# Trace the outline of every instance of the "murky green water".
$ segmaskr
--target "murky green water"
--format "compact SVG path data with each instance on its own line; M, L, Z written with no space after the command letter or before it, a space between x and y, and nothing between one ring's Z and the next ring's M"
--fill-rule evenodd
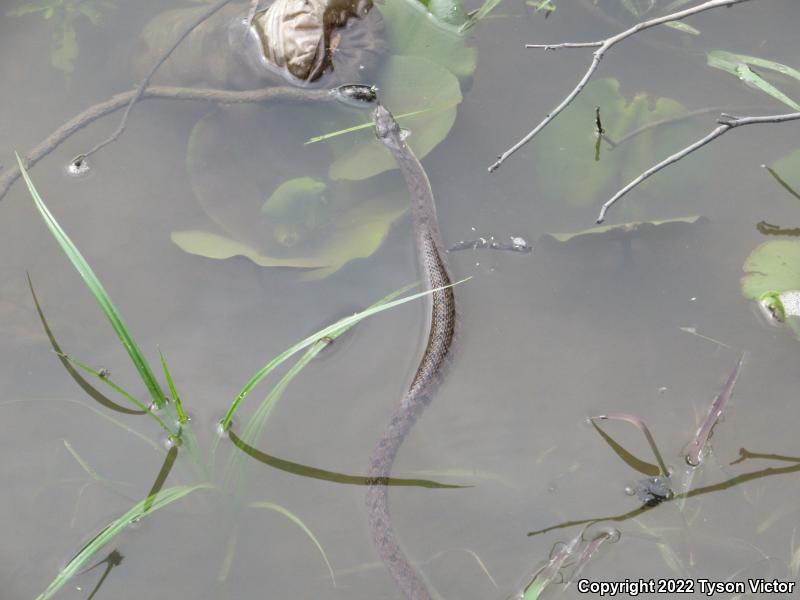
M522 2L506 0L467 37L477 52L477 70L461 84L463 98L452 132L424 161L436 195L443 234L449 244L480 235L521 235L536 246L530 255L483 251L452 253L449 262L454 278L473 277L457 289L460 331L444 384L401 450L393 474L469 486L461 489L396 488L391 493L394 524L406 550L443 598L506 598L549 556L554 545L575 538L581 526L528 535L566 522L620 516L639 506L623 489L643 477L620 459L585 419L608 411L634 413L647 422L667 462L674 467L743 349L750 351L724 419L714 431L712 456L696 472L692 486L706 492L612 524L622 533L618 543L603 545L582 574L593 581L675 577L743 581L752 576L797 581L797 459L753 458L733 465L741 449L796 458L798 344L787 329L766 328L740 293L741 264L765 237L754 227L761 219L787 228L800 226L798 203L763 170L797 148L797 124L759 126L732 132L623 199L609 214L609 223L703 215L701 223L644 230L627 241L597 235L562 244L540 240L543 234L592 228L600 204L633 175L630 164L658 160L715 127L715 112L698 116L628 150L603 148L595 162L592 104L553 123L551 137L533 142L490 176L487 165L540 119L572 88L590 61L589 50L525 51L522 44L598 40L635 22L616 2L561 2L548 18ZM215 424L251 374L292 343L417 278L410 222L400 218L373 255L350 262L329 277L307 282L293 269L260 268L243 258L216 261L184 253L169 240L171 231L209 228L209 218L195 198L185 153L191 130L213 108L206 103L147 100L136 107L123 138L94 157L89 177L69 178L63 165L114 129L118 113L78 132L32 169L32 177L54 214L94 267L154 365L158 347L166 354L204 453L213 446ZM0 204L0 484L0 596L11 600L37 597L80 547L149 492L165 458L161 431L149 420L113 412L90 399L64 371L42 330L26 285L29 271L51 326L65 352L112 371L114 380L144 396L143 387L90 294L46 230L19 181ZM105 576L95 598L397 598L395 587L377 559L367 530L363 487L301 476L246 458L247 484L239 491L197 492L129 528L88 563L94 566L115 549L124 559ZM262 452L297 464L360 476L386 419L414 372L424 341L422 304L410 304L364 322L326 351L293 382L273 414L257 446ZM707 50L726 50L798 66L795 29L800 7L792 1L753 0L733 8L711 11L690 20L701 36L663 28L628 40L608 52L595 79L615 78L627 102L640 92L644 119L660 97L693 110L710 107L738 114L784 113L790 109L705 63ZM10 166L15 148L23 153L84 108L134 85L130 60L135 38L162 3L138 3L104 11L104 25L75 20L80 52L70 78L51 67L53 21L4 14L18 3L5 0L0 21L0 164ZM230 197L221 198L225 211L246 222L254 204L237 186L270 186L303 174L324 178L331 160L322 145L301 146L308 136L329 130L265 113L245 123L255 158L230 176ZM395 171L340 193L402 199L403 183ZM274 502L298 516L324 547L337 579L334 587L321 555L301 529L275 511L247 507L252 502ZM637 456L652 463L648 446L633 426L614 422L603 429ZM56 597L90 598L109 562L77 575ZM183 450L166 486L201 482ZM603 96L602 109L609 130L630 115ZM236 432L269 390L265 384L247 399ZM366 118L338 107L313 109L321 124L334 109L356 123ZM225 440L217 451L217 469L239 451ZM104 481L93 480L69 451L65 441ZM800 83L776 79L789 96L800 97ZM728 346L690 334L689 327ZM581 597L573 583L564 596Z

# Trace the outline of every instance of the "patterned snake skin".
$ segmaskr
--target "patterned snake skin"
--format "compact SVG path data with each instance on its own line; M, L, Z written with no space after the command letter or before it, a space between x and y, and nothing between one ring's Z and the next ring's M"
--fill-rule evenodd
M369 472L370 484L366 498L371 535L379 555L407 600L429 600L431 596L427 588L400 548L393 529L389 509L387 481L400 446L420 415L432 399L432 391L452 342L455 326L455 301L452 287L432 293L430 305L430 327L426 349L409 388L396 408L371 456ZM451 283L442 255L442 247L433 196L429 180L420 163L405 143L399 126L389 111L379 105L374 114L376 135L392 153L405 179L412 202L412 216L419 259L426 284L430 289L446 286Z

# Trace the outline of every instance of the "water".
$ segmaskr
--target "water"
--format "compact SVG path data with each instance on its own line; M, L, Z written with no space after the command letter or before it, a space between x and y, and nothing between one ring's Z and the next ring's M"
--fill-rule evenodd
M522 44L593 40L633 23L613 2L602 12L564 1L548 19L522 3L507 0L469 36L479 59L450 135L423 162L434 186L445 243L485 236L521 236L535 247L533 253L458 251L448 258L454 278L474 277L458 288L459 335L445 382L402 449L393 474L472 486L464 489L395 488L391 494L395 527L406 549L444 598L505 598L548 558L555 543L573 540L580 526L526 535L564 522L625 514L639 506L624 490L644 477L614 454L585 418L609 412L631 412L647 422L668 464L680 470L686 446L743 349L750 352L725 415L712 436L713 453L692 478L693 489L734 481L680 503L673 501L614 525L622 538L602 547L581 573L591 580L680 577L742 580L752 576L796 580L790 564L797 547L796 462L757 457L734 464L742 447L753 453L795 457L797 343L787 329L766 328L740 293L741 265L764 238L754 227L759 220L797 227L797 202L762 170L796 148L796 124L761 126L732 132L622 200L610 213L608 223L704 215L704 223L645 231L627 241L596 235L561 244L540 239L543 234L592 228L599 205L626 181L619 174L581 206L552 190L590 175L560 160L554 183L534 173L545 148L529 145L490 176L485 168L572 89L590 60L589 50L525 51ZM409 221L395 223L378 251L319 281L301 281L293 270L261 268L242 258L217 262L184 253L170 242L170 232L209 226L186 173L186 143L192 128L211 108L203 103L149 100L136 107L124 137L91 159L91 172L77 179L64 173L65 164L113 130L118 114L75 134L31 171L38 188L57 218L90 261L155 366L158 346L166 355L204 453L213 446L216 424L249 376L289 345L417 278ZM151 420L110 411L88 398L65 372L46 339L30 299L24 272L29 271L51 326L66 353L112 373L113 380L147 397L92 297L47 232L23 186L17 183L0 206L0 382L0 482L0 581L5 599L31 598L42 592L68 560L101 529L148 493L164 462L163 433ZM300 476L247 458L247 485L242 493L199 491L128 528L86 565L95 565L116 549L124 559L107 574L96 597L242 598L249 597L396 598L395 588L377 559L367 531L363 487ZM271 417L257 450L284 460L347 475L361 475L385 420L413 373L424 341L421 304L409 304L368 320L334 343L293 382ZM52 22L4 15L0 17L1 163L6 165L85 107L132 86L132 40L164 3L137 3L106 11L102 27L76 20L80 55L68 81L50 65ZM770 58L796 67L796 3L755 1L693 17L700 38L664 28L627 40L606 54L596 78L619 78L624 96L672 97L691 109L718 107L745 114L789 112L787 108L705 64L704 51L717 49ZM265 164L264 178L325 173L329 158L320 145L298 148L311 127L278 119L257 123L273 156L290 147L295 166ZM628 424L604 422L603 429L638 458L654 463L644 438ZM314 543L296 525L275 511L249 505L272 502L296 514L318 539L335 569L336 588ZM104 563L67 583L57 597L86 598L110 563ZM202 481L183 448L165 486ZM684 145L715 126L713 113L696 117L674 142ZM238 433L269 387L263 386L248 398L233 430ZM383 176L376 190L404 193L397 173ZM65 439L101 479L93 479L66 448ZM218 465L237 452L225 441L217 452ZM728 349L680 329L689 328L729 345ZM142 435L138 437L101 415L113 417ZM780 88L800 95L788 80ZM581 596L572 585L564 596Z

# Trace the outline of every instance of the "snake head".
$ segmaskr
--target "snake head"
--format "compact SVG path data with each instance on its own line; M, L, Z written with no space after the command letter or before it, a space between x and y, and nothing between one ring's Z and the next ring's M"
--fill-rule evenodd
M384 142L392 137L397 136L400 140L400 127L390 112L386 108L379 104L374 112L374 118L376 137Z

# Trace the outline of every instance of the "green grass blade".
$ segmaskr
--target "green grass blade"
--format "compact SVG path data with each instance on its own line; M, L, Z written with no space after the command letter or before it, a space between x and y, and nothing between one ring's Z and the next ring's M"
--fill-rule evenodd
M480 20L484 18L500 4L502 0L485 0L481 7L473 14L469 18L466 22L459 27L459 33L463 33L475 25Z
M180 424L186 424L189 420L189 418L183 407L181 399L168 367L164 356L160 349L159 350L160 361L169 387L172 398L175 404Z
M183 404L164 356L159 348L159 354L161 363L175 406L178 417L178 422L179 432L177 436L184 444L195 464L204 478L208 479L210 475L208 463L202 458L199 445L193 433L190 422L190 418L184 409Z
M325 552L322 546L316 537L302 521L302 520L289 510L280 505L269 502L254 502L249 505L254 508L261 508L276 511L287 518L303 530L303 531L311 540L315 544L323 559L327 567L334 587L336 586L336 582L334 572Z
M374 121L369 122L321 135L310 138L303 145L308 145L333 138L342 135L369 128L374 127ZM410 117L429 112L436 108L433 107L396 115L395 119L400 119ZM451 106L444 106L440 109L448 108Z
M317 340L280 380L267 397L248 423L242 438L247 444L252 445L256 443L259 435L270 415L274 407L291 381L297 376L302 369L326 347L337 338L353 327L357 323L351 323ZM370 308L379 307L393 300L417 284L410 284L388 295L369 307Z
M33 286L30 274L26 272L29 287L36 310L45 333L50 341L51 346L58 357L62 365L70 376L88 396L100 404L111 410L125 414L133 414L138 415L143 414L143 411L124 407L111 400L94 387L74 368L65 355L48 323Z
M60 356L67 360L81 369L93 375L120 394L155 420L167 433L171 438L178 437L178 433L174 432L164 420L156 413L114 382L113 382L109 376L104 376L98 371L77 359L68 355L63 354Z
M110 523L75 556L50 584L44 592L38 596L36 600L48 600L70 579L98 552L110 541L130 524L149 515L175 501L199 489L207 489L213 487L209 483L192 486L176 486L167 489L158 494L155 498L149 497L135 505L123 515ZM144 512L144 506L151 501L149 512Z
M433 293L460 284L472 278L468 277L450 285L422 292L377 306L373 306L361 312L345 318L307 337L276 357L255 374L240 392L231 405L221 423L223 431L227 431L232 419L245 397L266 377L279 365L298 352L322 339L357 323L365 318L377 313Z
M99 280L78 249L63 230L50 212L35 188L19 155L15 153L23 177L30 193L47 226L60 245L95 297L129 355L153 399L156 405L161 409L165 404L165 396L150 367L115 306Z
M250 447L255 445L261 432L273 409L290 383L311 360L333 341L356 324L352 323L337 330L322 338L317 340L281 379L268 395L248 422L242 437L243 442ZM225 472L229 487L235 486L235 481L241 477L240 461L242 457L242 453L235 453L231 458L228 467ZM417 285L416 282L391 293L368 308L380 306L396 298Z

